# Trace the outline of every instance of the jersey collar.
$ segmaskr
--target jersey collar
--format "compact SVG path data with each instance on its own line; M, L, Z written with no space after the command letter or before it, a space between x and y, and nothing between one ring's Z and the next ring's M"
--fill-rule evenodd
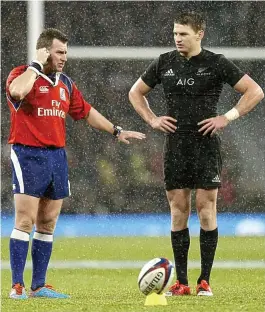
M205 50L202 48L200 53L196 55L191 57L192 58L188 59L183 56L176 50L179 55L180 59L187 62L192 63L197 63L199 62L203 59L205 54Z
M40 71L39 76L40 76L49 82L53 87L57 86L59 81L60 75L61 73L59 72L53 73L49 75L48 76L41 72Z

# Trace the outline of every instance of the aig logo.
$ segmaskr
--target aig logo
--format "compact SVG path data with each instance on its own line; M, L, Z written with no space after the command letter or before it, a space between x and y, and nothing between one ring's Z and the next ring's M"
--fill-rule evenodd
M193 85L195 81L194 80L193 78L183 78L185 79L179 78L176 84L177 85L183 85L181 86L189 85L189 86Z

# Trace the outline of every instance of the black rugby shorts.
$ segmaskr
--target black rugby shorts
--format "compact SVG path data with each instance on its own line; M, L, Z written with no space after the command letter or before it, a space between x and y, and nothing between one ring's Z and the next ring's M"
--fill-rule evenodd
M196 189L213 189L221 186L221 180L222 161L220 151L220 146L221 144L220 139L216 134L212 137L208 136L203 136L195 131L190 133L176 133L172 135L171 134L167 136L164 148L164 179L166 190L181 189L185 188Z

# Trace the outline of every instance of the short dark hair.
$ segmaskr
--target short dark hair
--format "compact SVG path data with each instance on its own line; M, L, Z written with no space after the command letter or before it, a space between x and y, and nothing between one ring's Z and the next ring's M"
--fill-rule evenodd
M192 11L190 12L184 12L175 18L174 23L185 25L189 25L195 32L197 32L201 30L205 30L206 28L206 22L202 15L202 14Z
M45 48L49 48L51 46L54 39L58 39L60 41L64 43L67 43L68 41L68 37L62 32L57 29L53 28L47 28L41 33L37 41L36 48L37 49Z

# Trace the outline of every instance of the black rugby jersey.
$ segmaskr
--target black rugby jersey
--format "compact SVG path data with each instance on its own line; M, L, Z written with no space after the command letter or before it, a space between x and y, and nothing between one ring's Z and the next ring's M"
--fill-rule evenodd
M224 83L227 83L233 87L245 74L233 63L220 54L216 54L207 50L203 49L199 54L190 58L189 60L184 57L176 50L161 54L158 59L154 60L140 78L150 87L154 88L156 84L162 84L168 108L168 115L176 119L178 129L198 129L197 123L207 118L213 117L217 115L217 105Z

